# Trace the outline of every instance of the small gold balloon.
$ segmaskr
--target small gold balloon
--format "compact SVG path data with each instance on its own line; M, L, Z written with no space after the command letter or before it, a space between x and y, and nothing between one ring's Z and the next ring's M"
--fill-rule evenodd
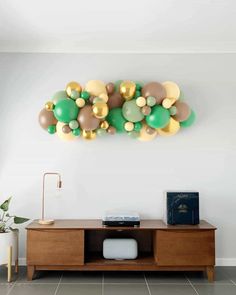
M162 106L167 109L171 108L172 105L176 102L176 98L165 98L162 103Z
M136 88L136 84L132 81L123 81L120 85L120 93L125 100L127 100L127 101L132 99L135 93Z
M137 98L136 101L137 106L142 107L146 105L146 99L143 97L141 96Z
M48 111L52 111L54 107L54 106L53 102L49 101L45 104L45 109Z
M129 132L129 131L133 131L134 129L134 124L131 122L126 122L124 126L125 130Z
M106 121L102 121L104 122L101 122L100 127L103 129L108 129L109 125L110 124Z
M108 114L109 110L107 104L104 102L99 101L95 103L92 107L93 112L95 117L99 119L101 119L105 118Z
M92 131L83 130L82 135L84 139L88 140L92 140L96 138L96 132L91 130Z
M74 91L81 92L82 88L79 83L73 81L69 83L68 83L66 87L66 92L69 97L71 97L72 91Z
M164 87L166 91L166 97L171 98L175 98L177 100L179 98L180 94L180 90L178 85L174 82L170 81L167 81L161 84L164 86Z
M174 119L172 118L170 118L170 120L167 126L161 129L157 129L158 134L162 136L170 136L176 134L180 129L180 123Z
M79 98L77 99L76 100L76 105L81 108L85 105L85 100L83 98Z

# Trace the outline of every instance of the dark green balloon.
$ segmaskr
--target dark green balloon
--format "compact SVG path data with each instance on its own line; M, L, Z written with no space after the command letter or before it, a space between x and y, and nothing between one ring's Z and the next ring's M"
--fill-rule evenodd
M80 95L81 97L82 98L86 100L87 100L91 97L90 96L89 92L85 91L82 91Z
M80 128L76 128L78 129L75 129L72 131L73 135L78 136L79 136L81 132Z
M49 125L47 129L48 133L50 134L54 134L56 131L56 125Z
M55 116L56 117L58 121L66 123L68 123L73 120L77 119L78 113L79 113L79 109L74 101L69 99L63 99L65 100L60 100L56 105L53 111Z
M140 122L136 122L134 125L134 131L140 131L142 127L142 123Z
M114 108L110 110L108 116L107 115L106 119L110 125L116 128L116 130L118 133L125 132L124 125L127 121L123 116L121 108Z
M191 109L191 113L187 120L180 122L180 126L184 128L190 127L195 121L196 117L196 115L194 111L192 110Z
M163 107L159 105L157 105L153 107L151 113L147 116L146 117L146 121L149 126L153 128L164 128L169 122L170 118L170 114L168 110Z

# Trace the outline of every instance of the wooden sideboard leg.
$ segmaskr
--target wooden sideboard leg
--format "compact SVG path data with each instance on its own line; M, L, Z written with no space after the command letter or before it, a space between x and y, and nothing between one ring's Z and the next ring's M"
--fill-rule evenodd
M214 282L214 266L208 266L206 269L208 281L210 282Z
M11 282L12 278L12 246L9 246L8 249L8 262L7 266L8 270L8 282Z
M15 273L18 273L19 267L18 263L18 259L16 259L15 264Z
M27 269L27 280L31 281L33 278L35 270L35 267L30 265L30 267L28 264Z

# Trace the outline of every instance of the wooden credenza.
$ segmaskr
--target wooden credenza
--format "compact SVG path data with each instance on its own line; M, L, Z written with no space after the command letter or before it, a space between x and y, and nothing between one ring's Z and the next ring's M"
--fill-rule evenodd
M173 226L167 225L161 220L142 220L139 227L104 227L101 220L56 220L53 225L40 225L36 220L27 226L27 266L28 280L32 280L35 271L40 270L82 270L91 271L95 270L110 271L119 270L124 271L129 270L156 271L160 270L197 271L206 271L209 281L214 281L215 249L215 232L216 228L205 221L201 221L199 225L190 226L190 225ZM102 253L102 249L103 239L108 238L134 238L138 241L139 254L137 259L133 260L108 260L103 258Z

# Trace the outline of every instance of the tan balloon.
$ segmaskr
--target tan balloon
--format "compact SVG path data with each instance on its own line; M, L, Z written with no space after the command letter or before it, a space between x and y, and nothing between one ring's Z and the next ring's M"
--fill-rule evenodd
M118 108L116 107L121 107L123 104L125 100L124 99L121 95L120 93L116 92L112 93L114 94L109 95L109 98L107 103L109 108L109 109Z
M174 106L176 107L176 114L172 117L176 120L180 122L187 120L191 113L191 109L190 108L185 102L181 101L177 101Z
M56 125L57 123L57 119L55 117L53 112L47 111L45 108L40 111L38 119L39 121L40 126L44 129L47 130L50 125Z
M82 135L84 139L88 140L92 140L96 138L96 132L91 130L90 131L86 130L83 130Z
M78 83L74 81L73 81L69 83L68 83L66 87L66 92L69 97L71 97L71 92L74 91L81 92L82 88L79 83Z
M67 125L64 125L62 128L63 133L67 133L66 134L71 132L71 128Z
M108 133L112 135L114 135L116 132L116 128L112 126L110 126L107 130Z
M58 122L56 125L57 134L59 138L65 141L71 141L76 139L76 135L75 137L72 132L66 133L63 132L63 127L68 124L66 124L62 122Z
M180 123L172 118L170 118L169 124L165 127L161 129L157 129L158 134L162 136L170 136L176 134L180 129Z
M94 116L93 109L92 111L92 106L88 105L86 105L79 111L78 118L79 119L77 119L79 123L81 128L88 131L89 130L95 130L99 126L100 120Z
M147 125L146 123L142 123L142 127L140 131L140 134L138 138L141 141L149 141L153 140L156 136L157 135L157 131L156 130L152 133L154 134L149 134L147 131L148 126Z
M146 132L150 135L154 134L156 131L154 128L147 126L146 128Z
M107 94L106 86L104 82L99 80L92 80L88 81L85 87L85 90L91 94L89 95L100 96L102 94Z
M127 101L132 99L135 93L136 88L136 84L132 81L123 81L120 85L120 93L125 100Z
M142 91L142 96L145 97L152 96L156 98L157 105L158 104L160 104L165 97L166 99L166 93L165 89L162 84L161 84L157 82L150 82L143 86L141 93Z
M92 107L93 112L95 117L99 119L101 119L105 118L108 114L109 110L107 104L105 102L101 102L99 101L95 103Z
M114 83L111 82L107 84L106 87L107 93L110 94L114 93L115 87Z
M150 114L151 112L151 107L147 106L143 106L141 110L144 115L146 116Z
M174 82L170 81L165 81L167 82L163 82L162 84L165 89L166 93L166 97L171 98L175 98L177 100L179 98L180 94L180 90L178 85Z

